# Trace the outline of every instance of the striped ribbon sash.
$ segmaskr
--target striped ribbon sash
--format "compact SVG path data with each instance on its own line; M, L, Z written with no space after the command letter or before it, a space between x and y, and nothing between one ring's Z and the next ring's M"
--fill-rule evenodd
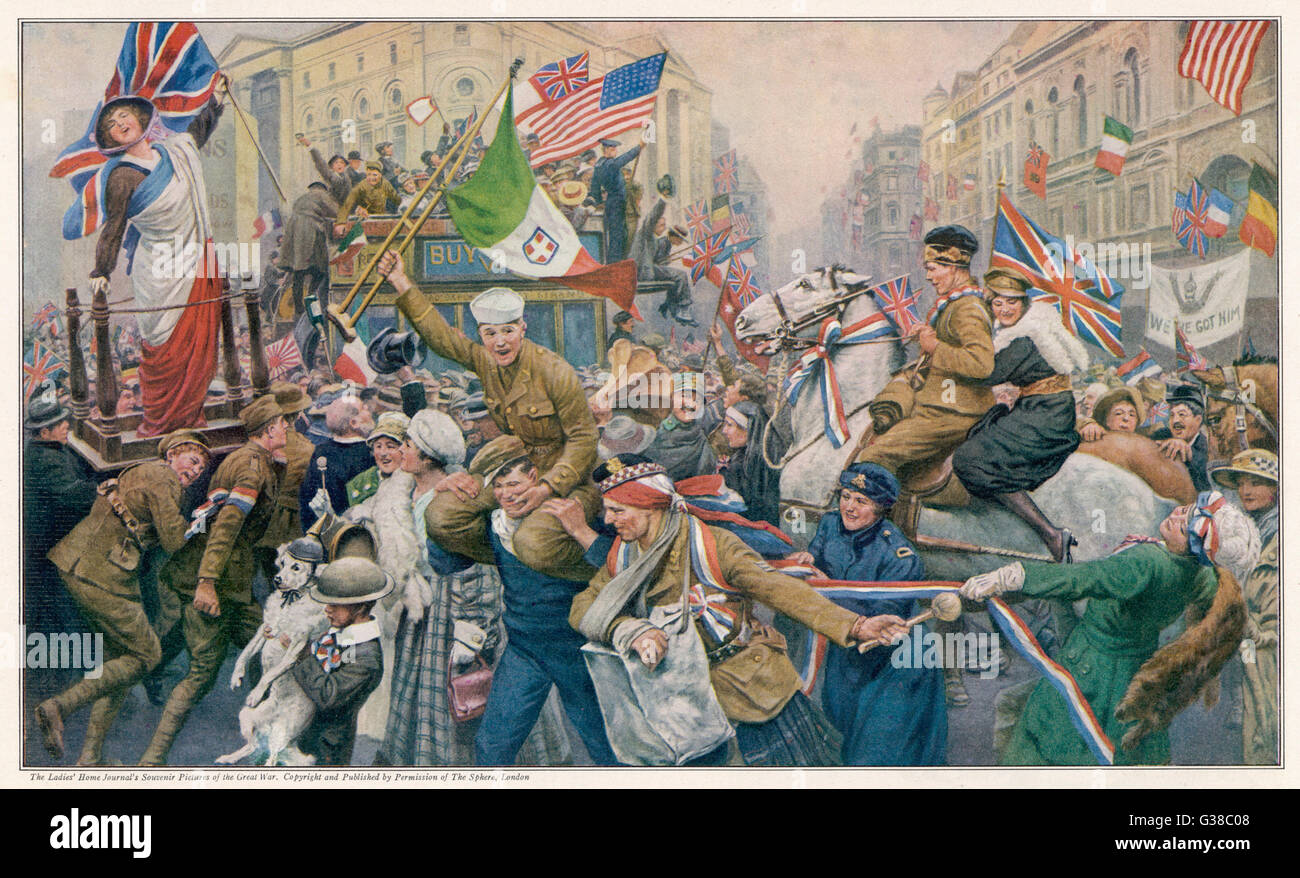
M1071 674L1048 656L1025 624L1006 602L997 596L986 601L986 609L1002 634L1012 646L1065 700L1072 723L1100 765L1113 765L1114 747ZM808 579L807 584L828 599L929 599L943 593L956 593L963 583L938 581L906 582L862 582L818 579ZM812 692L829 648L826 638L818 634L801 671L805 695ZM769 563L781 572L797 576L800 566L774 561Z
M836 317L824 320L819 330L817 344L804 353L786 380L783 393L790 404L794 403L805 381L819 373L824 416L824 432L833 447L839 448L850 439L847 418L831 356L833 349L841 345L861 343L886 336L895 331L885 314L876 313L845 328Z
M192 515L192 522L183 537L188 540L197 535L206 532L209 524L227 503L236 506L246 515L251 511L255 504L258 496L258 492L242 487L237 487L232 490L218 488L211 491L204 503L196 507Z

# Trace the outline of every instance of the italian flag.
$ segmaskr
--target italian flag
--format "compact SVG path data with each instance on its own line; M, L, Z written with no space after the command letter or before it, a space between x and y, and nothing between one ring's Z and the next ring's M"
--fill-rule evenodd
M330 263L334 264L352 259L368 242L364 232L362 221L357 220L348 230L339 243L335 255L331 258Z
M1278 198L1276 178L1256 163L1249 178L1249 194L1246 213L1239 227L1239 237L1242 242L1261 251L1270 257L1274 256L1278 227L1277 208Z
M456 227L467 243L498 259L509 270L524 277L552 279L573 289L608 298L640 319L635 303L636 267L632 259L602 266L584 249L574 228L536 183L533 172L519 144L514 121L512 87L508 91L495 136L473 176L466 183L446 193L447 206Z
M1133 134L1131 129L1111 117L1105 116L1104 131L1102 142L1095 160L1095 166L1106 170L1117 176L1121 173L1127 152L1132 140Z

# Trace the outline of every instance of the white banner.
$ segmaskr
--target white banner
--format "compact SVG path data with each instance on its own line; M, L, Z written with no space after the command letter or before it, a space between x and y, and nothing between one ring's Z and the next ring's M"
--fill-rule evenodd
M1209 264L1183 269L1168 270L1154 266L1150 266L1149 306L1145 336L1168 348L1175 347L1175 318L1192 345L1199 348L1222 340L1240 331L1242 327L1250 272L1250 248L1245 248L1238 254Z

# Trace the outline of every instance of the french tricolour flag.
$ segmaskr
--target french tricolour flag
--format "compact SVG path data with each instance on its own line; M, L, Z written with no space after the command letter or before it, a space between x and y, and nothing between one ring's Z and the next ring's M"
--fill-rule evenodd
M258 217L255 221L253 227L253 240L257 240L264 234L269 231L274 231L282 228L282 224L280 212L276 209L271 209Z

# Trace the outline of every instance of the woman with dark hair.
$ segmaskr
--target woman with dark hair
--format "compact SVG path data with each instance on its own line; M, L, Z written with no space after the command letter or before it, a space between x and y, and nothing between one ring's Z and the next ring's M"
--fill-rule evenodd
M844 737L842 756L845 765L943 765L946 758L947 724L943 675L938 667L896 667L891 659L897 649L904 647L881 646L861 654L854 649L828 651L821 702L829 718ZM911 543L886 517L900 492L896 478L880 465L856 462L840 474L838 509L823 516L807 551L790 555L792 561L813 565L829 579L868 582L900 582L921 580L924 566ZM903 620L919 613L914 600L837 598L834 602L861 615L881 618L901 628ZM927 631L924 623L912 627L907 638L924 638Z
M719 428L731 453L722 471L727 486L739 493L746 505L746 517L756 521L766 521L779 527L779 471L769 466L763 456L762 444L768 418L761 406L749 400L741 400L726 409L722 423Z
M1063 328L1059 314L1048 304L1028 301L1029 279L1014 269L994 268L983 279L995 321L993 338L995 354L993 372L981 382L989 386L1012 384L1020 391L1013 405L998 403L969 431L966 441L953 453L953 472L972 496L995 500L1024 520L1040 536L1055 561L1069 560L1070 548L1076 541L1067 529L1054 527L1028 494L1054 475L1079 445L1070 372L1087 367L1087 355L1081 343Z
M103 200L105 215L90 276L91 293L106 293L120 250L126 247L136 307L152 309L136 315L142 341L140 366L143 418L136 435L154 436L179 428L204 424L202 406L215 369L221 285L212 243L206 191L199 153L215 127L226 95L224 77L210 100L183 133L171 134L160 124L156 107L145 97L128 95L106 102L98 117L94 136L99 151L110 157ZM132 263L138 252L150 263L137 266Z

